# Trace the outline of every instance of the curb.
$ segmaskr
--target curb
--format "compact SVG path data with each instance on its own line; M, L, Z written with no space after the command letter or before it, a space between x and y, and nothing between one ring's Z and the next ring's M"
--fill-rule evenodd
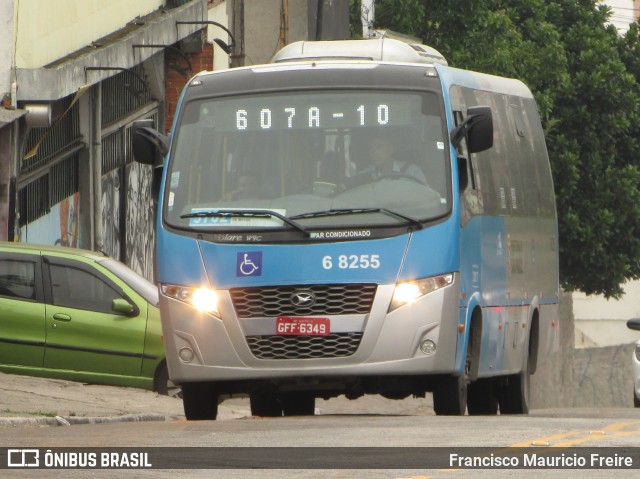
M0 417L0 426L23 426L27 425L40 426L65 426L85 424L111 423L122 422L162 421L167 420L164 415L156 414L128 414L128 415L109 417L88 417L66 416L23 418L4 418Z

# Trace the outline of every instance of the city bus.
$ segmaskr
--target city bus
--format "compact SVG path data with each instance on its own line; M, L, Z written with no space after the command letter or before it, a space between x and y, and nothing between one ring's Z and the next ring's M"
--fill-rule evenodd
M170 137L166 138L141 123L133 134L136 160L150 164L161 157L155 259L167 363L171 380L182 387L185 416L188 420L216 419L219 403L232 396L248 396L253 416L314 415L317 400L343 396L352 400L372 393L393 399L431 395L436 415L528 413L531 375L559 346L558 232L553 184L543 131L532 92L520 81L454 68L432 47L389 39L295 42L278 51L268 64L201 73L190 79L181 96Z

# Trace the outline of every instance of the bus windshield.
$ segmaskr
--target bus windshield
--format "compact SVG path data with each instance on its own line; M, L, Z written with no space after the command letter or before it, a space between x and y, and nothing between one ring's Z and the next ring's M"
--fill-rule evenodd
M244 229L290 228L293 221L305 229L354 226L385 227L425 221L445 215L451 208L451 187L448 151L441 102L435 93L364 90L286 92L191 100L185 105L179 120L170 163L164 200L164 218L170 225L197 230L225 231Z

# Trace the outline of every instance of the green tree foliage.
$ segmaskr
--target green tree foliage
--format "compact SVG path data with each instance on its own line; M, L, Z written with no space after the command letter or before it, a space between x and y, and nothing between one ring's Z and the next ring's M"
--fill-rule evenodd
M640 278L640 29L636 23L625 36L620 36L614 26L607 26L610 10L591 0L376 0L376 26L422 38L425 43L439 50L452 66L522 79L535 94L543 123L554 176L559 218L561 283L566 290L580 290L588 294L601 293L608 297L618 297L622 294L621 284L627 280ZM358 0L352 0L352 20L357 21Z

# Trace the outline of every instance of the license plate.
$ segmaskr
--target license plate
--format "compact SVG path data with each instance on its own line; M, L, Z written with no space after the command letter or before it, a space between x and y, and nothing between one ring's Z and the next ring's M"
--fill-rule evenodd
M286 336L328 336L330 333L330 318L303 317L279 316L276 320L276 334Z

